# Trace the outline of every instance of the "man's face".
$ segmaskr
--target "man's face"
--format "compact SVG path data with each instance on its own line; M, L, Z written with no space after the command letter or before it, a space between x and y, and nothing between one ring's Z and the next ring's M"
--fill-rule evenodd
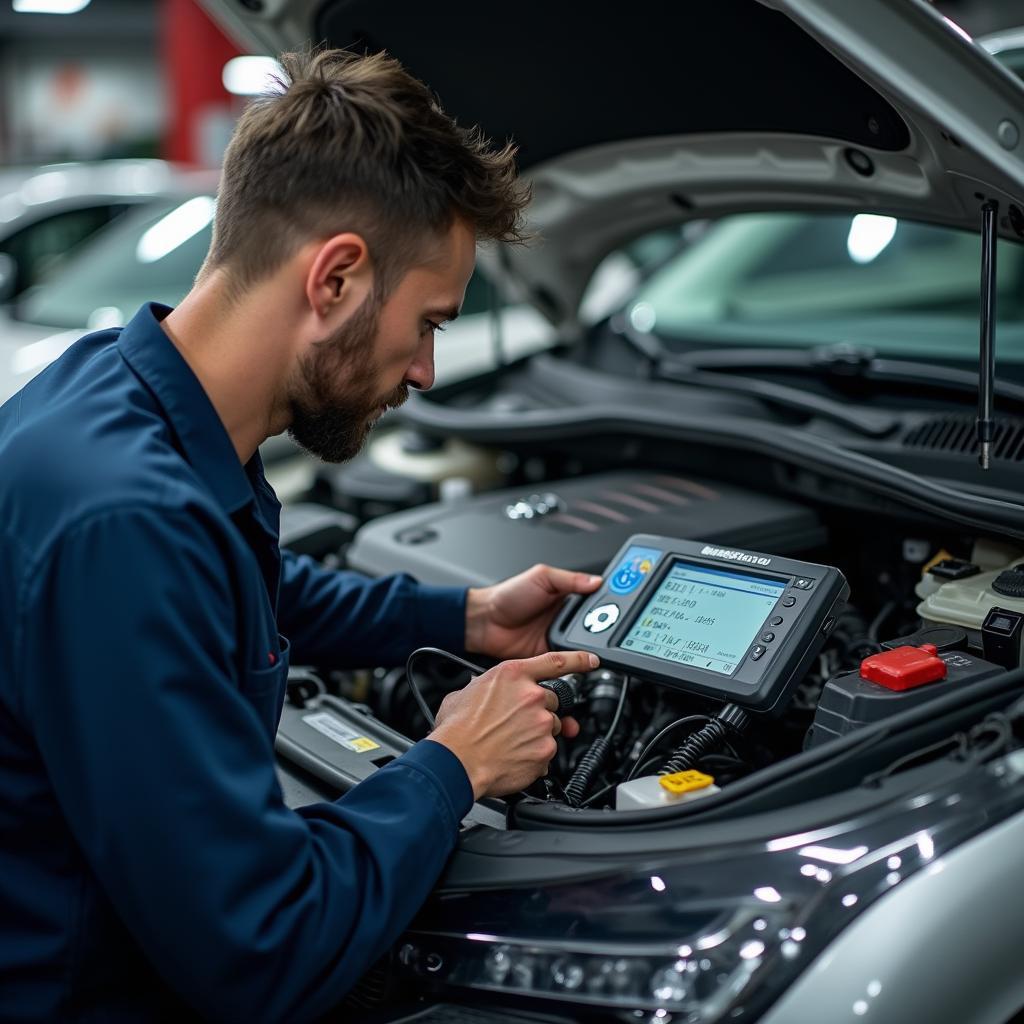
M341 462L353 458L362 447L374 423L387 408L400 406L408 397L408 388L428 389L434 381L433 349L436 326L457 316L474 265L476 239L470 227L456 221L429 263L409 270L383 304L373 292L336 332L316 342L300 359L290 389L291 437L307 451L328 462Z

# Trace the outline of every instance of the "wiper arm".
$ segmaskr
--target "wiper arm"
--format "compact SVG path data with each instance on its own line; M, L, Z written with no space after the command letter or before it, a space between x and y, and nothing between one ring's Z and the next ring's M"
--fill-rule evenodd
M900 383L933 385L947 391L966 394L973 397L978 393L979 375L974 372L939 366L926 367L907 361L875 359L868 371L869 379ZM994 392L996 396L1024 406L1024 386L1005 380L995 380Z
M872 410L852 408L823 396L789 386L747 377L699 369L688 359L675 360L663 357L654 367L653 376L658 379L716 389L750 396L778 407L835 422L852 431L868 437L882 437L892 432L899 423L893 415Z
M952 393L976 396L979 384L978 373L948 367L923 364L911 361L880 358L870 348L845 344L838 344L810 349L762 348L751 349L739 348L699 350L670 357L675 368L684 365L695 370L722 371L792 371L848 379L859 379L872 382L923 385ZM1005 380L995 380L995 396L1024 406L1024 386Z

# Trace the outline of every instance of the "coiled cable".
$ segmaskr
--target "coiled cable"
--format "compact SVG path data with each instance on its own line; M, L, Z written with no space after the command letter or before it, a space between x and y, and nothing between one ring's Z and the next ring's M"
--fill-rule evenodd
M749 722L749 717L744 710L733 704L727 704L707 724L689 736L672 754L659 771L658 775L668 775L694 768L703 756L716 750L725 743L730 731L741 733Z
M623 680L616 711L607 732L593 741L578 763L564 789L566 802L570 806L577 807L581 805L585 794L593 779L604 763L611 745L611 741L622 717L631 678L626 676Z

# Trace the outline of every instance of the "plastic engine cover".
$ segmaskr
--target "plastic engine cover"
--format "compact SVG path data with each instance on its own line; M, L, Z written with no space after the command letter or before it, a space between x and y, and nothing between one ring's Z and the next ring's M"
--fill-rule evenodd
M634 533L651 533L726 544L784 555L810 549L824 541L826 533L815 512L792 502L716 482L655 470L615 472L493 492L450 504L437 503L383 517L362 526L347 554L350 567L374 576L407 571L426 584L476 586L494 583L540 562L580 571L600 573L613 553Z

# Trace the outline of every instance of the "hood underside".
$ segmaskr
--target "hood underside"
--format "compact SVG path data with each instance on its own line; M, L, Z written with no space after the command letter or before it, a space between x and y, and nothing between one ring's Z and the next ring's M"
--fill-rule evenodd
M463 0L430 5L396 0L268 0L258 6L238 0L204 0L211 11L251 50L272 53L317 41L366 52L387 50L434 89L445 108L463 124L479 124L495 140L513 139L519 147L520 167L535 185L529 225L541 241L487 260L559 326L571 329L580 296L597 262L616 245L647 230L684 219L747 210L792 209L870 211L978 230L982 201L1000 201L1002 235L1024 238L1024 86L980 47L965 39L922 0L733 0L671 4L642 0L617 8L524 0L506 9Z

